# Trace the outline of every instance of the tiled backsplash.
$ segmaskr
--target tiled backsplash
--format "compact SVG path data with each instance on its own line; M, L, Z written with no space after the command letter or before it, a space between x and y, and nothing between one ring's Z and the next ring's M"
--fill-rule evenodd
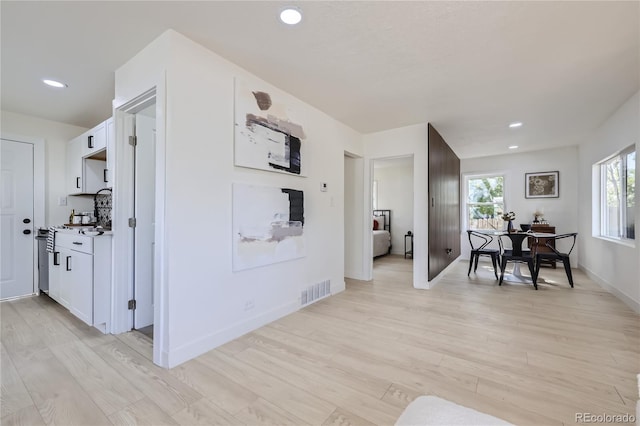
M95 196L95 200L96 222L96 226L101 226L105 228L111 228L112 224L112 193L106 193L104 194L99 194Z

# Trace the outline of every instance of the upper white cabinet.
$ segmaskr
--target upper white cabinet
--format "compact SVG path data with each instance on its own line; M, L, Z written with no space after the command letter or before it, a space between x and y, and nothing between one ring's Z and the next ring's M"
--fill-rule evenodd
M90 156L99 151L106 149L107 145L106 122L103 122L98 125L84 134L84 141L82 151L82 156L85 157Z
M83 188L82 153L83 135L75 138L68 143L67 150L67 159L66 163L67 169L67 189L69 194L74 194L83 193Z
M75 138L68 143L67 150L67 161L66 165L67 179L67 190L69 195L93 194L103 188L111 186L108 179L107 162L107 120L92 129Z
M85 158L83 161L83 171L85 179L85 189L87 193L95 194L99 190L109 186L107 179L107 164L106 160L90 158Z

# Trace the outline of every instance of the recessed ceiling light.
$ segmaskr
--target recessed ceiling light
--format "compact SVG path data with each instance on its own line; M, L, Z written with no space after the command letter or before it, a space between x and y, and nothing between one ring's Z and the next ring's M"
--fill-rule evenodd
M517 145L511 145L513 146L509 146L508 149L516 149L520 147Z
M291 25L295 25L302 21L302 14L300 10L293 7L289 7L281 11L280 16L281 21L286 24Z
M514 123L510 123L509 126L511 128L515 128L520 127L524 124L521 122L512 122Z
M54 80L46 79L41 80L46 84L52 87L59 88L64 88L69 87L65 84Z

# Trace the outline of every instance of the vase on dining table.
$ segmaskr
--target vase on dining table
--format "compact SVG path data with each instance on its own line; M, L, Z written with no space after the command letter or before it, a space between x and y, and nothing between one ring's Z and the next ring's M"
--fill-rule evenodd
M513 233L514 231L512 220L509 220L507 226L507 232L509 233Z

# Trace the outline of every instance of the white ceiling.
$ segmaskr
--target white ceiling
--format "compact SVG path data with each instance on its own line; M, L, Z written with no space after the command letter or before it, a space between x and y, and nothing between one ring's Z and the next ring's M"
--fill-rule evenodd
M287 3L279 1L176 2L1 1L1 109L91 128L109 116L114 90L114 71L169 27L363 133L367 133L430 121L461 158L506 153L509 145L519 145L522 151L577 144L640 88L640 2L521 1L501 2L367 1L319 1L294 3L304 12L303 24L289 28L277 20L278 11ZM56 91L39 83L46 77L62 80L70 87ZM509 121L524 121L521 129L508 129Z

